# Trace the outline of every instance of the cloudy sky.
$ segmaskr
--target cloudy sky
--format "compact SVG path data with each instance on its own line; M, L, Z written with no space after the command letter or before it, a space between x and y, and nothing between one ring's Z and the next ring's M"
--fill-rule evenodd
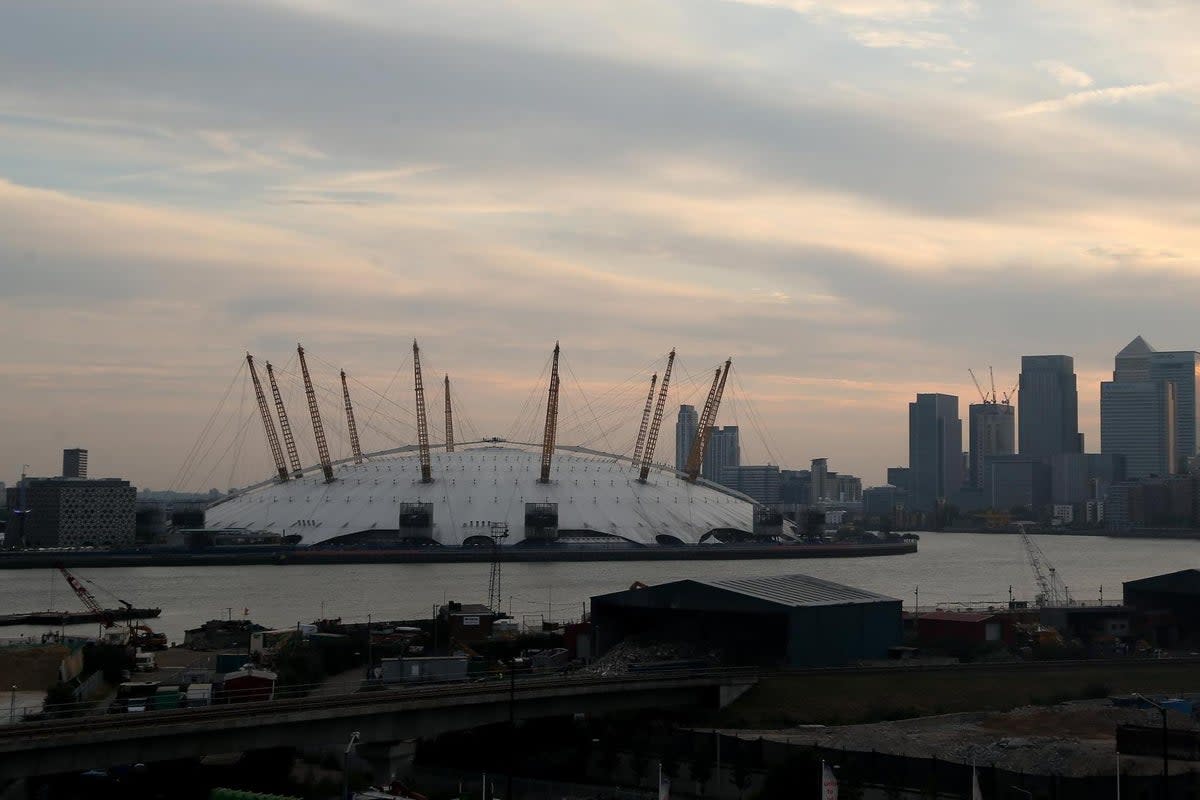
M408 346L415 335L436 372L450 371L473 428L486 436L514 431L555 339L561 339L576 385L567 413L605 418L584 396L628 407L635 428L648 372L674 345L687 372L682 391L695 393L712 366L732 354L739 385L722 423L761 421L762 434L744 435L744 460L800 465L817 455L873 484L906 458L906 402L919 390L974 396L966 368L994 366L1003 389L1014 383L1021 353L1074 354L1089 450L1098 444L1098 388L1116 351L1139 332L1160 349L1200 348L1194 312L1200 291L1200 119L1197 115L1200 5L1149 0L570 0L291 0L199 3L128 0L88 3L43 1L0 5L0 421L0 479L57 472L61 446L90 447L94 473L126 475L142 486L170 486L229 386L223 413L243 420L251 411L238 370L246 349L285 367L298 340L315 356L319 383L332 389L341 365L376 416L363 437L378 448L404 439ZM234 423L234 465L184 470L195 489L269 475L260 429ZM336 395L322 394L335 427Z

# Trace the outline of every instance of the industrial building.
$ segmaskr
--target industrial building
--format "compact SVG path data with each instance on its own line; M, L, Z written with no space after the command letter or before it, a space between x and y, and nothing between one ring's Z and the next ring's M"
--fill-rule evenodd
M1139 625L1156 646L1165 647L1200 644L1200 569L1186 569L1174 572L1123 583L1123 603L1137 612Z
M592 597L591 606L596 655L600 656L625 639L680 642L721 651L727 663L779 664L796 667L842 666L860 660L886 658L888 649L900 643L902 632L901 600L805 575L796 575L720 580L683 580Z
M36 478L22 478L20 486L7 489L9 507L14 510L15 521L9 525L8 539L17 541L26 547L126 547L134 545L136 496L137 490L126 480L114 479Z

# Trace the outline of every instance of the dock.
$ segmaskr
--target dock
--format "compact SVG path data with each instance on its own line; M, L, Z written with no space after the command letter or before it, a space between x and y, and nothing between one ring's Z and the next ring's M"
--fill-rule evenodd
M97 612L88 611L84 612L57 611L51 610L36 612L0 615L0 626L31 625L57 626L139 620L159 617L161 608L122 608L120 609L108 609Z

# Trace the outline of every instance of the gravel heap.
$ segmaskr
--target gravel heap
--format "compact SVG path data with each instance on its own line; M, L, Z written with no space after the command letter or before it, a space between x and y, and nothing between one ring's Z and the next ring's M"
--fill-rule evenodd
M678 641L640 641L636 639L628 639L618 644L583 670L584 673L601 676L614 676L629 673L631 665L680 660L701 660L711 664L721 663L722 653L719 649L706 649L693 643Z
M882 752L991 766L1034 774L1077 776L1113 774L1115 766L1115 731L1118 724L1161 725L1161 714L1155 710L1116 707L1103 700L1049 706L1025 707L1004 713L962 713L861 725L830 727L811 726L777 731L729 731L745 738L766 738L849 750ZM1161 761L1152 757L1123 757L1123 770L1128 773L1152 774L1161 769ZM1170 728L1190 729L1194 724L1188 716L1172 711L1167 718ZM1173 771L1186 771L1194 765L1174 762Z

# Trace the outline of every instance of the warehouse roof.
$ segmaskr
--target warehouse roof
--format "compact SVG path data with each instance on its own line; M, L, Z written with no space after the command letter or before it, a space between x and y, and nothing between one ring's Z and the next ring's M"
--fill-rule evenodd
M881 601L895 601L891 597L801 574L790 575L708 581L694 581L700 584L787 606L838 605L857 603L873 603Z
M1126 590L1132 589L1140 591L1145 591L1174 594L1200 594L1200 570L1194 569L1186 569L1179 571L1126 582L1123 585Z

